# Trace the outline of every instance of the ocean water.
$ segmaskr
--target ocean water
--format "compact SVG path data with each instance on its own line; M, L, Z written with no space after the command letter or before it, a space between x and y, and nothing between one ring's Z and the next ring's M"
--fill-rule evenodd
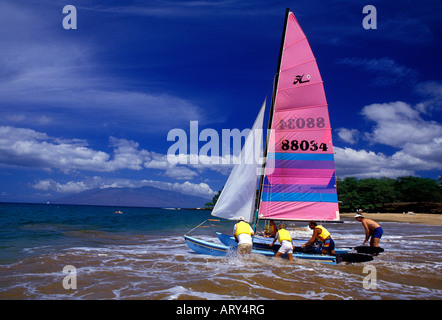
M267 259L261 255L216 257L196 254L186 246L183 235L211 216L209 211L144 208L131 208L22 204L0 204L0 299L84 299L89 300L96 299L195 300L199 299L220 300L391 300L427 300L442 299L442 227L402 223L380 222L385 232L380 242L385 251L369 263L328 265L310 262ZM342 224L326 224L338 247L362 245L364 234L361 223L345 220ZM218 242L212 228L196 228L191 235ZM296 229L296 236L307 240L312 233L305 225L299 224ZM218 223L217 231L231 232L234 222ZM75 274L63 272L65 267L75 270ZM66 284L66 278L73 275L76 280ZM124 214L113 214L120 209Z

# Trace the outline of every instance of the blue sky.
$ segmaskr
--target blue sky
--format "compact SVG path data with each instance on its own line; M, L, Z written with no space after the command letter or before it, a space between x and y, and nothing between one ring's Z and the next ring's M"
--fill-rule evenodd
M437 179L442 172L442 88L441 69L442 43L441 2L437 0L381 1L342 0L256 1L69 1L5 0L0 6L0 201L29 201L46 202L68 194L93 188L154 186L209 198L223 186L231 167L227 165L173 165L166 160L167 149L174 143L167 140L168 131L177 128L189 131L190 121L198 121L199 129L212 128L221 134L222 129L250 129L264 99L271 96L272 83L277 63L285 10L288 6L294 13L308 38L324 81L333 131L337 177L395 177L410 175ZM65 30L62 25L64 5L75 5L77 12L77 30ZM369 3L377 8L377 29L364 30L362 9Z

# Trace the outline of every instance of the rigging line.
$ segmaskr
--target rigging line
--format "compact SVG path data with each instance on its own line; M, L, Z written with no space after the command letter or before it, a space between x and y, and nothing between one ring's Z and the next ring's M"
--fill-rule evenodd
M208 221L209 220L206 220L204 221L189 231L184 235L187 235L191 233L191 232L198 228L202 225Z

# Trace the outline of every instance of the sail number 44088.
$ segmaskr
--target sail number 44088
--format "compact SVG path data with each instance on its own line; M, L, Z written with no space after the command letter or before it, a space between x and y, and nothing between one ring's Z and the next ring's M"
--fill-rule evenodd
M286 121L282 119L280 120L279 129L282 130L291 129L320 128L324 128L326 125L325 120L323 117L319 117L315 119L313 118L306 118L308 119L301 118L297 118L295 119L291 118Z
M328 150L327 144L323 143L317 144L319 143L314 140L309 141L305 140L300 140L302 141L294 140L283 140L282 142L281 149L284 150L290 150L288 149L295 151L300 150L305 151L309 150L312 151L316 151L320 150L324 152Z

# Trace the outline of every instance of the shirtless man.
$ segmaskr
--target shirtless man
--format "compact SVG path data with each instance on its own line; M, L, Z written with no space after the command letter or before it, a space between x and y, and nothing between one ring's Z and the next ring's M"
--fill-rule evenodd
M370 238L371 236L370 245L372 247L379 247L379 243L381 236L382 238L383 230L379 224L373 220L364 217L360 214L356 214L355 217L357 221L362 222L362 224L365 230L365 240L363 244L364 246Z

